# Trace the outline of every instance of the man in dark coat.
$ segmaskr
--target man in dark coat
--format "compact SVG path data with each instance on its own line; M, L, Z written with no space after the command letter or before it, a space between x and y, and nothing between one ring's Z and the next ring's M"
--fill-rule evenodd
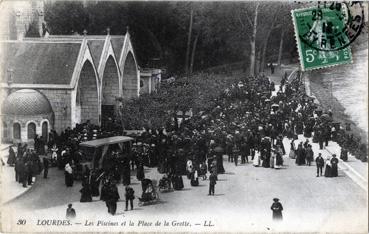
M212 173L209 178L209 194L207 195L214 195L215 191L216 177L217 176L213 173Z
M283 218L282 214L283 208L282 204L280 203L278 198L274 198L273 201L274 201L271 207L272 213L273 211L273 216L272 216L274 221L281 221Z
M21 183L20 178L20 169L21 159L19 158L17 158L15 164L14 171L15 169L15 177L16 181Z
M337 177L338 175L338 159L336 158L336 154L331 155L334 157L331 160L331 177Z
M43 172L43 176L46 180L48 174L49 164L49 160L47 158L43 158L43 166L44 170Z
M324 165L324 160L322 156L321 157L321 153L319 153L317 158L315 159L317 170L317 177L319 177L319 173L321 177L322 175L322 173Z
M125 190L125 194L126 206L125 211L129 210L128 209L128 203L130 203L131 210L133 210L133 201L135 197L134 194L134 190L130 186L126 186Z

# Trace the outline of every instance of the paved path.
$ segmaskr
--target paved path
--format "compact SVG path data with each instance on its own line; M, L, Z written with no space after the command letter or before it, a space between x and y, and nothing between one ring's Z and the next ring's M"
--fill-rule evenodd
M296 166L293 161L285 157L285 167L279 170L252 166L251 163L235 167L232 163L225 162L226 175L219 175L215 196L207 196L208 188L208 181L200 181L200 187L191 187L188 180L184 177L185 190L160 194L162 203L149 206L140 207L132 211L124 212L124 200L118 203L118 216L109 217L104 202L96 201L89 203L78 203L80 195L78 191L82 187L78 181L73 188L66 188L63 183L64 177L62 171L55 169L50 169L50 178L45 180L40 178L38 183L27 193L6 206L4 212L23 211L13 218L26 217L31 220L36 217L59 218L64 218L67 203L73 203L77 211L78 220L82 222L86 219L97 220L116 220L129 219L136 220L144 218L148 220L165 219L170 220L179 219L204 221L209 218L217 227L217 231L226 231L228 227L224 224L233 224L233 228L238 227L237 231L247 230L262 231L274 230L279 231L319 231L337 230L344 231L365 231L367 227L367 201L365 192L340 170L337 178L316 177L315 166ZM274 197L280 198L284 208L284 222L278 226L271 222L271 215L270 206ZM148 178L159 179L161 175L157 174L156 169L148 169L146 174ZM132 177L136 195L140 196L141 192L140 185L136 179ZM123 199L123 186L119 186L119 192ZM199 231L210 230L204 227L200 227ZM137 207L137 198L134 205ZM78 227L74 227L75 232Z

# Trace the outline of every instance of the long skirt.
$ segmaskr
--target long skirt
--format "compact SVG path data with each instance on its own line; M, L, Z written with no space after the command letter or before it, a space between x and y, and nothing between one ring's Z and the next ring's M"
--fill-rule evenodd
M260 161L260 154L258 153L256 153L254 157L253 164L253 166L258 167L259 167L261 162Z
M327 165L326 164L324 175L326 177L332 177L331 172L331 166Z
M270 159L270 168L274 168L275 161L275 157L273 156L271 156Z
M144 171L144 167L141 165L137 167L137 176L136 174L137 180L141 181L142 180L145 178Z
M292 149L291 149L289 154L289 158L294 159L296 158L296 155L294 150Z
M338 175L338 170L337 166L332 164L331 171L331 177L337 177Z
M180 175L176 176L175 175L173 182L173 186L175 190L180 190L184 188L184 186L182 176L178 176Z
M65 183L67 187L72 187L73 185L74 180L73 178L73 174L68 174L70 173L65 172Z
M81 202L92 202L92 198L91 191L89 188L85 187L86 188L82 188L81 193L80 203Z
M99 182L93 182L91 185L91 192L92 196L98 196L100 195L99 188Z

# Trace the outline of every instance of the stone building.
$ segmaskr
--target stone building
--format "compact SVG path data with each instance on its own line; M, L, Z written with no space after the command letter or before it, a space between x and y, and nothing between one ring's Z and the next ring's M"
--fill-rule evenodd
M42 29L43 22L43 1L36 0L28 1L5 1L0 4L0 17L1 21L0 34L0 66L1 130L1 139L10 142L29 142L35 134L46 136L51 129L55 129L59 133L68 127L72 128L78 123L89 121L94 124L100 125L105 114L114 111L119 103L116 99L138 97L140 93L140 75L129 33L122 35L75 35L49 35L45 37L45 33ZM31 24L39 33L40 37L27 38L26 34Z
M100 125L104 114L115 108L118 103L115 99L119 97L127 98L138 97L140 88L140 76L129 34L125 35L119 36L108 35L104 36L50 36L46 38L23 38L23 40L9 40L0 42L0 92L3 103L2 109L3 123L3 137L10 139L14 138L15 122L8 117L10 113L8 109L15 105L13 95L19 96L24 93L22 89L33 90L41 94L50 104L53 118L49 120L50 127L47 129L55 129L58 133L68 127L73 127L78 123L89 121L94 124ZM21 121L21 132L28 127L29 121ZM26 141L26 134L22 134L22 141ZM36 133L41 131L36 123Z
M156 92L159 89L161 81L161 73L162 73L161 69L141 69L140 72L140 79L141 77L140 86L140 94L142 94L146 93L151 94L152 92Z

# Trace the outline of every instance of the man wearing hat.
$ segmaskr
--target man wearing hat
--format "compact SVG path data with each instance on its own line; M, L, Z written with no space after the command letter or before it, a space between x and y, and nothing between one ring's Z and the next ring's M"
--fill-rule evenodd
M324 160L321 154L322 153L319 153L317 158L315 159L317 170L317 177L319 177L319 173L321 177L322 176L322 172L324 165Z

